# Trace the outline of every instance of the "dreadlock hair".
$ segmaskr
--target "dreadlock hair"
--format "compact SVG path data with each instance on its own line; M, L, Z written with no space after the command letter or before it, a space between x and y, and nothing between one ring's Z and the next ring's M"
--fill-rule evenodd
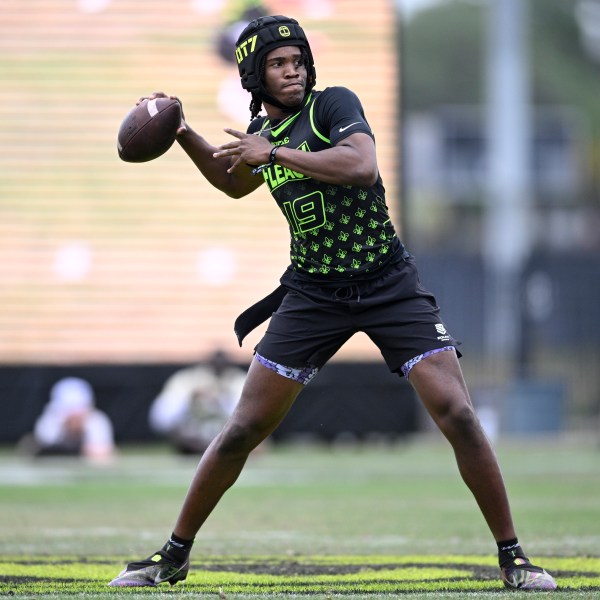
M251 114L250 120L257 118L262 108L262 101L258 94L259 93L252 92L251 95L252 98L249 106ZM259 76L261 81L264 81L265 63L265 58L264 56L260 63L259 70Z
M258 117L260 112L262 108L262 100L256 94L252 93L252 98L249 107L251 114L250 119L251 121Z
M257 93L252 92L251 96L252 98L249 106L250 114L251 112L250 121L251 121L258 117L260 112L262 108L262 100ZM302 62L306 67L309 63L309 58L308 53L304 47L301 47L301 58ZM264 82L265 60L266 56L261 60L260 69L260 78Z

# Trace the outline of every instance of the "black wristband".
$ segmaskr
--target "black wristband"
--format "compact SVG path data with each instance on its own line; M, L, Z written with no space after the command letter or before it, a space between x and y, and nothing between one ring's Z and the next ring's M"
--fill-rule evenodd
M252 174L255 175L272 166L275 164L276 154L280 147L281 146L273 146L269 154L269 162L265 164L252 168Z
M279 150L280 146L274 146L270 152L269 157L269 162L270 164L274 164L275 163L276 155L277 151Z

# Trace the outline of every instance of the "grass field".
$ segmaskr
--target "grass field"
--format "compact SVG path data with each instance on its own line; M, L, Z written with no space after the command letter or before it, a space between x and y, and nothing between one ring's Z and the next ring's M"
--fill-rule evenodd
M143 557L160 547L170 531L197 461L176 456L165 448L125 449L113 464L100 467L73 460L30 461L15 457L8 448L0 454L0 594L26 598L71 594L91 599L124 594L137 597L164 593L207 598L295 598L309 594L313 598L375 599L405 596L412 598L492 598L503 589L497 575L495 546L474 501L460 480L449 447L443 441L419 438L395 445L345 446L275 446L251 459L236 486L228 492L199 535L192 557L192 570L185 585L139 591L108 588L105 584L130 560ZM600 450L592 442L545 441L533 443L501 443L498 448L520 537L530 557L552 572L560 583L559 598L600 598Z

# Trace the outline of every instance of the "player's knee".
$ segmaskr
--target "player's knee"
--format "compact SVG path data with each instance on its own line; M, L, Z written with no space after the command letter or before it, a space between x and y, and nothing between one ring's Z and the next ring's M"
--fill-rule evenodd
M479 432L480 428L479 422L473 407L467 403L456 403L448 402L445 406L442 414L438 415L437 423L444 432L453 432L465 438L471 437Z
M238 423L229 423L223 430L216 439L216 449L219 454L224 455L242 455L247 454L257 446L259 445L263 438L262 438L259 430L251 425Z
M456 427L466 432L473 429L477 429L479 425L478 419L472 405L464 405L451 413L453 422L454 422Z

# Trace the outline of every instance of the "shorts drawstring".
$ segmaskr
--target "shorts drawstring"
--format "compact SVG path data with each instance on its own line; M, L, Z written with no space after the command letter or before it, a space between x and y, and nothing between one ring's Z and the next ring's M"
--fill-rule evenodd
M359 286L355 285L351 285L349 286L336 289L332 295L334 300L341 301L349 301L355 299L357 303L360 303L360 290Z

